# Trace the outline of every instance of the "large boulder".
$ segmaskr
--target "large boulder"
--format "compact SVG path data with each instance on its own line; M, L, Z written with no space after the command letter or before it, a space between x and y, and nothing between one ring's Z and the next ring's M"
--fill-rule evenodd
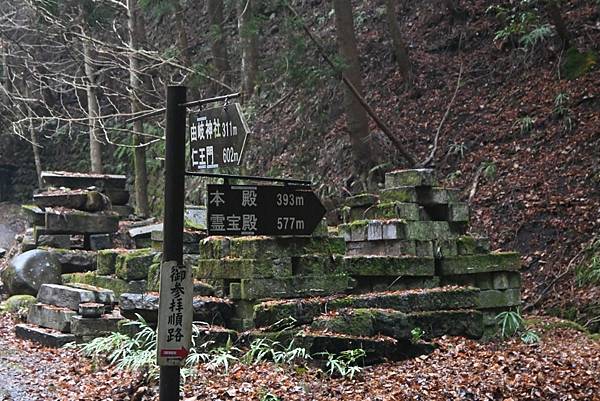
M57 257L51 253L43 250L34 249L23 253L13 258L5 269L0 273L0 279L4 282L7 292L11 295L21 294L36 295L39 289L42 284L52 284L61 283L61 264Z

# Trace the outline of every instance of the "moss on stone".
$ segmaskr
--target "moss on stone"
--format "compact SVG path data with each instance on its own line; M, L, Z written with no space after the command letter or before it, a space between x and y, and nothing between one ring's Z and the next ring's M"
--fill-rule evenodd
M382 189L380 198L382 202L400 202L417 203L417 192L415 187L407 186L400 186L398 187Z
M348 310L342 310L338 313L330 314L319 317L314 320L311 326L314 329L326 331L332 333L337 333L355 336L371 336L375 334L374 327L374 320L373 313L368 309L352 309Z
M126 281L137 280L143 280L147 279L149 267L151 265L156 252L150 248L144 248L122 253L117 255L116 259L115 272L118 277Z
M378 200L378 196L374 194L363 193L353 196L349 197L344 200L344 206L352 208L355 207L361 207L374 205Z
M197 264L194 270L196 278L203 279L231 279L254 278L286 277L292 275L292 265L291 258L269 259L253 259L226 258L222 259L200 259Z
M435 271L434 258L403 257L385 256L349 256L343 258L343 271L349 275L354 276L391 276L395 277L404 276L433 276Z
M481 273L499 271L519 271L521 263L519 255L514 252L499 252L482 255L469 255L445 258L441 259L436 271L440 275L453 275Z
M7 300L0 304L0 311L11 313L15 313L27 309L36 302L36 297L31 295L13 295L7 299Z
M96 272L87 272L83 273L62 274L63 283L79 283L91 285L112 290L117 298L123 293L130 292L131 288L130 284L126 281L113 276L105 276L97 275Z

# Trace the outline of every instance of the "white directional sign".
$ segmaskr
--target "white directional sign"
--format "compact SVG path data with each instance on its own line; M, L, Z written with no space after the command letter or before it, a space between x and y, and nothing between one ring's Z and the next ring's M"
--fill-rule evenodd
M173 261L167 261L162 263L160 271L160 290L157 357L159 366L182 366L188 354L191 345L193 314L193 284L191 268L178 264Z

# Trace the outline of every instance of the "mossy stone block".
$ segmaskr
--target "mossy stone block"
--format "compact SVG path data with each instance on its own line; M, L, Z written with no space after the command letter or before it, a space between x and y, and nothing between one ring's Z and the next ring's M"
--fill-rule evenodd
M433 241L434 253L437 258L450 257L456 257L458 254L457 248L457 244L456 240L451 239L449 240L439 240Z
M376 255L383 256L417 256L415 244L415 241L393 240L384 240L382 241L372 241L350 242L347 245L347 250L346 255L351 256ZM433 254L429 255L422 255L425 256L433 256Z
M91 285L112 290L117 298L123 293L132 292L140 293L146 290L145 286L140 286L141 282L137 281L128 282L115 276L107 276L97 275L96 272L87 272L83 273L62 274L62 279L65 284L70 283L78 283Z
M343 202L343 206L351 208L360 207L369 207L377 203L379 198L376 194L362 193L364 194L360 194L346 198Z
M231 239L229 257L248 259L276 259L297 256L301 256L306 254L323 255L344 254L346 246L343 237L241 237Z
M443 221L415 221L413 222L406 222L404 226L404 238L410 240L419 240L448 239L451 235L450 228L447 222Z
M301 275L305 276L316 275L323 275L340 274L344 272L342 263L343 257L338 255L339 256L302 255L304 256L294 257L292 259L292 275Z
M275 259L243 259L235 258L213 259L201 259L194 270L196 278L205 279L232 279L255 278L287 277L292 275L292 262L290 257Z
M416 203L418 202L417 191L414 186L397 186L399 187L387 188L381 191L380 198L383 203L388 202L399 202Z
M31 306L36 303L36 296L21 294L23 295L14 295L10 297L0 305L0 311L5 311L11 313L15 313L22 309L27 309Z
M469 207L467 203L458 202L460 203L450 203L448 206L448 221L453 222L469 222Z
M458 255L468 255L485 254L490 252L490 245L489 238L483 237L476 237L467 235L463 235L456 238L457 244L457 249Z
M367 236L366 240L370 241L381 240L383 239L383 226L382 222L378 221L370 221L367 228Z
M443 205L459 202L459 191L455 189L450 189L439 187L421 187L416 190L417 194L417 202L422 205L430 206Z
M373 315L369 309L351 309L344 310L339 313L334 312L329 314L318 317L314 320L311 326L312 329L320 330L329 332L355 336L371 336L375 335L374 323L374 319Z
M518 271L521 264L519 254L512 252L500 252L481 255L470 255L444 258L440 260L437 269L438 275L456 275L482 273L500 271Z
M381 203L367 209L364 213L364 218L369 219L402 219L412 221L416 221L420 220L419 206L415 203L397 202L387 202L385 203Z
M253 300L269 298L290 298L321 295L328 295L345 292L348 288L348 276L344 275L317 275L313 276L295 276L284 278L258 279L241 279L241 299L248 300Z
M114 249L107 249L105 250L99 250L97 253L97 273L100 275L110 275L115 273L116 262L117 256L120 252Z
M385 256L348 256L343 258L343 269L346 274L353 276L391 276L395 277L404 276L433 276L435 271L434 258L405 257Z
M148 291L159 291L160 283L160 269L161 263L159 262L153 261L150 265L148 269L147 281Z
M506 290L484 290L480 292L480 308L493 308L504 307L519 306L521 302L520 289L510 289Z
M148 276L148 272L156 252L150 248L144 248L118 254L116 260L115 272L118 277L126 281L139 280L146 280Z
M421 257L434 257L434 248L433 241L414 241L416 248L416 256Z
M239 282L231 282L233 283L229 283L229 298L233 300L238 300L242 298L241 287L241 283Z
M430 169L407 169L405 170L398 170L386 173L385 176L385 187L389 188L405 186L432 186L437 185L437 179L436 181L434 170Z
M229 255L230 249L230 244L231 238L222 236L211 236L201 240L199 250L200 257L204 259L216 259L223 258Z

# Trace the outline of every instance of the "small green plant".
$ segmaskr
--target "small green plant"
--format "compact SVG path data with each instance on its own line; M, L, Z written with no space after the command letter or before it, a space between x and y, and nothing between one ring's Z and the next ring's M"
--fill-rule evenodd
M506 311L502 312L496 316L496 320L499 322L501 330L500 333L502 338L506 339L507 338L512 337L520 333L520 337L523 342L527 344L532 344L540 342L540 337L534 332L528 329L521 314L517 311Z
M265 360L269 359L278 364L290 364L297 360L306 360L311 359L311 357L305 348L294 348L294 344L293 340L286 348L280 342L271 340L264 338L253 340L249 349L240 359L244 364L257 364Z
M584 252L584 260L575 270L576 283L581 286L600 283L600 238L595 238L586 248Z
M482 163L482 168L483 168L482 172L484 177L488 180L491 180L495 178L497 173L497 168L495 162L491 161L486 161Z
M462 172L461 170L457 170L449 174L447 174L449 175L445 178L452 184L462 176Z
M515 123L515 126L518 126L520 130L521 135L527 134L531 132L535 123L535 119L529 116L525 116L521 118Z
M561 121L562 128L566 131L570 131L573 127L572 116L572 110L567 106L570 99L568 95L564 92L560 92L555 98L554 103L553 115L559 120Z
M450 145L448 151L448 155L453 156L455 155L460 157L461 159L464 158L465 153L468 149L464 142L460 142L462 143L454 143Z
M551 36L553 32L550 25L541 23L540 13L535 0L520 0L522 1L511 2L511 5L495 5L488 7L487 12L495 13L496 18L502 23L502 28L495 33L494 42L510 42L516 47L520 46L526 50L530 50Z
M270 392L266 392L260 399L262 401L281 401L281 399L275 395Z
M425 333L421 328L417 327L416 327L411 330L411 341L414 345L414 343L418 343L422 338Z
M338 355L326 352L320 354L327 356L326 366L328 370L328 374L331 376L338 375L344 378L353 379L355 375L362 371L362 368L356 364L365 358L366 353L363 349L360 348L356 349L343 351Z

